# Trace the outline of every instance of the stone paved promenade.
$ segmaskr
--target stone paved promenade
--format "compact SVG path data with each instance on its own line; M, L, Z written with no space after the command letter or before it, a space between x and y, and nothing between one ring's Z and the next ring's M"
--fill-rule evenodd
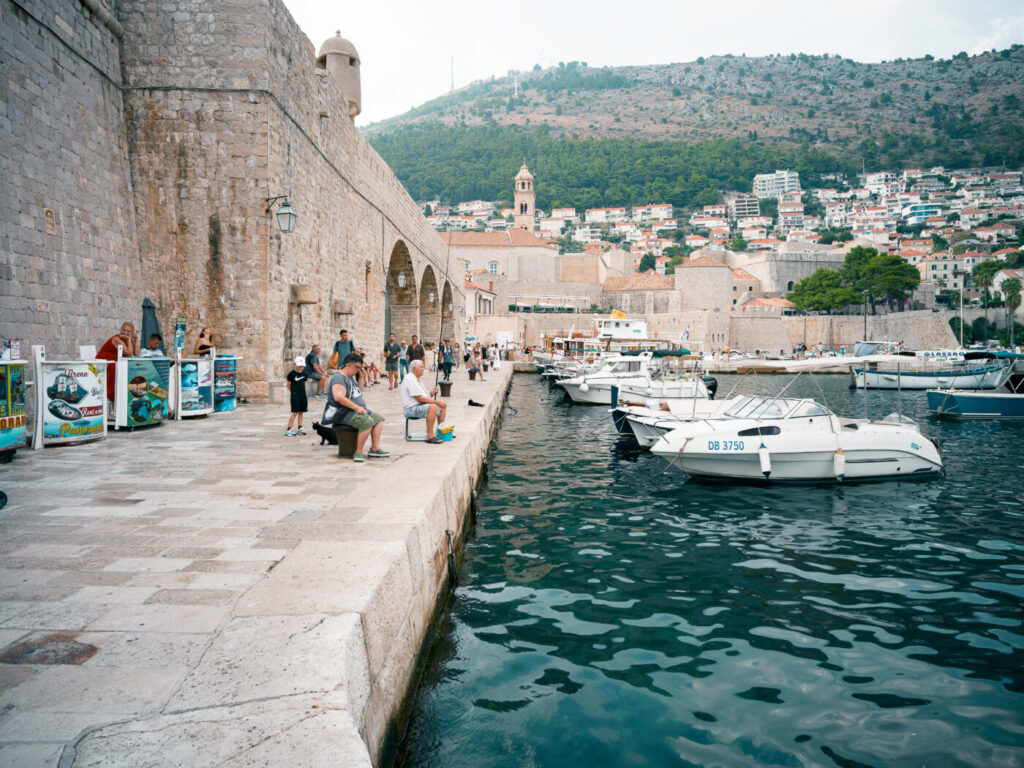
M311 435L286 439L287 406L243 406L237 411L128 433L119 431L92 445L19 452L13 463L0 467L0 487L11 499L0 515L0 766L319 766L368 766L385 738L397 705L401 702L446 574L445 529L459 529L469 501L469 482L477 473L513 366L483 382L469 382L457 371L449 415L458 439L442 445L405 442L397 394L381 384L366 391L369 404L387 417L384 444L393 456L356 465ZM312 397L309 417L318 416L324 400ZM470 396L486 408L467 407Z

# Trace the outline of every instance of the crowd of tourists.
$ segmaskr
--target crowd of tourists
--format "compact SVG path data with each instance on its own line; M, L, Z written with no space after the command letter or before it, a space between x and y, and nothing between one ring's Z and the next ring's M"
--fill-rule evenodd
M367 405L365 390L387 381L389 391L398 389L404 417L408 419L423 419L426 423L426 443L442 444L437 432L445 426L447 407L446 402L438 398L439 386L428 390L422 381L427 365L427 351L416 334L407 342L390 333L380 352L381 370L373 356L351 338L348 329L342 329L329 357L323 362L320 344L314 344L306 355L296 357L287 377L290 400L290 414L285 436L304 435L303 416L309 409L307 381L316 381L314 397L322 397L326 400L321 424L326 427L347 426L358 433L353 459L358 462L391 454L380 446L384 417ZM458 342L443 339L433 353L432 364L445 381L450 381L453 372L463 364L471 375L483 379L483 372L489 365L500 369L500 355L496 347L489 348L478 343L461 348Z

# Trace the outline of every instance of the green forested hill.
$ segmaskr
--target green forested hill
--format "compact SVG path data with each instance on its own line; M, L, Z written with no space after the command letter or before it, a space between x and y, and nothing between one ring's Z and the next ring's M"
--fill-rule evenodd
M753 175L781 168L797 169L806 183L814 184L816 174L938 165L952 167L1024 165L1024 45L976 56L865 64L830 56L716 57L687 64L593 69L577 62L478 83L428 103L400 117L366 128L367 136L417 200L437 198L447 202L509 198L512 178L524 158L537 177L538 205L588 207L660 200L683 206L717 201L719 189L748 190Z

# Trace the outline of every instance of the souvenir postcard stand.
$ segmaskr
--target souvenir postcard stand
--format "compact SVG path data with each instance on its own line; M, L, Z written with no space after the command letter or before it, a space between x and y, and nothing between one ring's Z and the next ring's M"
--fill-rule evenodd
M214 357L214 410L218 412L233 411L237 406L237 362L240 358L230 355Z
M115 394L113 420L115 429L140 427L161 424L168 416L172 361L166 357L123 357L119 346L115 370Z
M32 447L37 450L50 445L79 443L106 437L106 382L108 361L95 359L62 361L45 359L45 347L33 344L32 350L35 379L36 413Z
M12 459L17 449L27 445L27 436L25 398L25 373L26 361L20 358L20 342L13 351L10 345L5 347L6 354L0 358L0 463L7 463Z
M205 415L214 412L214 365L216 349L211 349L211 357L202 357L178 358L175 367L177 382L177 398L175 412L176 419Z

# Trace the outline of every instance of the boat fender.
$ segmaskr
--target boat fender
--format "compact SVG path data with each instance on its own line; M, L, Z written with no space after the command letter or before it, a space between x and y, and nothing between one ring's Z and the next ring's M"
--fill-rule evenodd
M712 376L704 376L702 379L708 392L708 400L714 400L718 387L718 382L716 378Z
M833 459L833 466L836 479L841 482L845 477L846 459L845 454L842 448L838 448L835 453Z
M590 387L588 383L585 381L580 384L579 388L581 392L585 393L589 391Z
M615 385L611 385L611 405L613 408L617 407L619 400L619 387Z
M760 469L765 478L768 479L772 471L770 455L769 451L763 442L762 442L758 450Z

